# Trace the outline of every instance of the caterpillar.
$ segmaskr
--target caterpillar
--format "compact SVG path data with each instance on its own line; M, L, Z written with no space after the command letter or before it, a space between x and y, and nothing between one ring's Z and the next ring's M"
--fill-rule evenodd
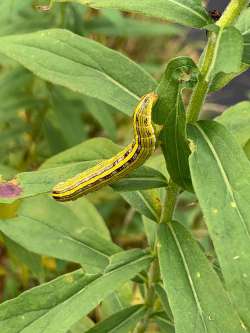
M152 124L151 115L152 109L158 98L158 95L153 92L150 92L142 97L134 111L133 116L133 122L134 136L132 142L112 158L105 160L75 176L63 182L58 183L52 190L52 196L55 200L63 202L66 201L74 200L90 192L95 191L106 185L110 184L125 176L133 170L137 168L145 162L153 152L155 148L156 139L154 129Z

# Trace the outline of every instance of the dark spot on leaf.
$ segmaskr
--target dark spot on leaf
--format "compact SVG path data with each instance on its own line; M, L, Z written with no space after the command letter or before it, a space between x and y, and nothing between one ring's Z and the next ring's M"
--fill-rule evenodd
M22 191L21 187L16 184L15 183L10 181L11 182L4 182L0 183L0 197L4 197L9 198L18 197Z

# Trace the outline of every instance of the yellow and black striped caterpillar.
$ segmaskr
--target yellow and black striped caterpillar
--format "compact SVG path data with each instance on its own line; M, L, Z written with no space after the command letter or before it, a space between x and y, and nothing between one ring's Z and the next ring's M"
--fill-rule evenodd
M69 179L64 182L61 182L54 187L52 194L53 198L59 201L67 201L74 200L90 192L95 191L104 186L112 183L123 177L144 163L149 157L155 149L156 138L151 118L152 109L159 96L152 92L142 97L135 110L133 116L134 137L131 143L115 156L100 163Z

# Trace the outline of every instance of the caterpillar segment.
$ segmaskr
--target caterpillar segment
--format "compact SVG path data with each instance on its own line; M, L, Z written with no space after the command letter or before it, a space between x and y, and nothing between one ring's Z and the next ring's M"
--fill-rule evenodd
M153 92L151 92L142 97L134 111L133 116L133 122L134 136L132 142L121 151L111 158L103 161L92 167L63 182L58 183L52 190L52 196L55 200L64 202L74 200L86 194L97 190L104 186L111 184L119 179L124 177L132 171L139 167L148 159L155 149L156 139L151 117L152 110L159 96Z

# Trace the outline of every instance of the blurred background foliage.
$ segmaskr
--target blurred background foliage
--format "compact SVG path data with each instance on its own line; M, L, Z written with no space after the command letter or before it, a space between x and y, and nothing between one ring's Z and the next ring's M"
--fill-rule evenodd
M106 137L121 145L127 144L131 137L131 123L128 117L102 102L44 81L10 60L0 55L0 174L5 179L11 179L17 172L35 170L48 158L89 138L98 137ZM75 33L95 40L126 55L141 65L158 80L161 76L169 59L180 54L190 56L196 63L206 42L206 34L173 24L147 18L137 14L130 14L113 10L95 10L73 3L54 5L49 11L45 3L31 1L5 0L0 3L0 36L31 32L49 28L65 28ZM62 260L32 254L3 235L0 241L0 297L1 301L14 297L24 290L76 268L77 264L70 264ZM126 249L137 247L145 248L147 244L143 223L146 230L151 227L146 218L142 221L141 216L123 200L121 196L114 192L109 187L87 197L95 204L98 212L109 228L113 241ZM195 236L204 248L207 255L217 268L217 260L194 194L183 192L180 197L176 214L176 218L193 230ZM210 118L219 115L230 105L249 96L250 85L246 72L219 92L209 96L202 113L202 118ZM19 203L9 205L0 205L0 219L14 215ZM135 304L140 296L138 290L132 295L128 283L121 292L129 298L128 305L132 297ZM115 303L104 302L101 309L103 318L113 311L108 306ZM208 5L210 9L223 9L223 1L212 1ZM246 151L250 151L246 144ZM98 317L101 313L94 313Z

